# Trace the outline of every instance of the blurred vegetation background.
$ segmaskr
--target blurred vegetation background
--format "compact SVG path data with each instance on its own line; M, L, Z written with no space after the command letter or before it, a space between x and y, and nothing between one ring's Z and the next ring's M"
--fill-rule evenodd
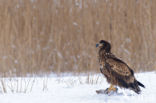
M34 74L49 74L53 72L56 73L70 72L74 73L99 72L99 68L97 54L97 49L95 48L95 44L102 39L109 41L112 45L112 52L118 57L127 62L129 66L133 69L138 72L156 70L156 60L155 62L156 54L156 0L0 0L0 75L5 76L12 76L10 75L22 76Z

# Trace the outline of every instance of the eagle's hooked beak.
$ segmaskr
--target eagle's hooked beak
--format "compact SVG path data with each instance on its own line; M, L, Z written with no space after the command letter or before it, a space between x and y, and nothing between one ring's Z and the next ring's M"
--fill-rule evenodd
M96 49L99 45L100 44L96 44Z
M98 47L102 47L103 46L100 42L100 44L96 44L96 49Z

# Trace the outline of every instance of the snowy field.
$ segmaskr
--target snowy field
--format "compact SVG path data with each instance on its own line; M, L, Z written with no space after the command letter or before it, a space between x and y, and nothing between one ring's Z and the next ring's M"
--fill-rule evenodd
M89 76L69 76L57 77L53 76L53 77L23 78L0 78L0 103L127 103L156 103L156 73L154 72L147 72L149 73L145 73L135 74L136 78L146 86L146 88L140 88L142 89L142 93L140 95L136 94L132 91L129 90L119 89L119 95L115 95L109 96L100 94L100 95L96 94L96 90L100 89L104 89L108 87L110 85L108 84L107 84L105 79L101 74Z

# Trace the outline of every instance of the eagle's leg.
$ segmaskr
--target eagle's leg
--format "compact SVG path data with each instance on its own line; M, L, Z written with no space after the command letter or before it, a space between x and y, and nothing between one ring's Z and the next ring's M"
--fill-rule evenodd
M112 92L117 92L118 89L113 86L115 85L112 85L104 91L106 92L104 93L108 94Z

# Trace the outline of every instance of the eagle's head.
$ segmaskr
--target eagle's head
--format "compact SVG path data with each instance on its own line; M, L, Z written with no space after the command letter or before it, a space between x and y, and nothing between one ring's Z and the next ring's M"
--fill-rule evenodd
M106 53L109 53L111 51L111 47L110 43L104 40L100 40L99 43L96 44L96 47L101 48L99 49L105 50Z

